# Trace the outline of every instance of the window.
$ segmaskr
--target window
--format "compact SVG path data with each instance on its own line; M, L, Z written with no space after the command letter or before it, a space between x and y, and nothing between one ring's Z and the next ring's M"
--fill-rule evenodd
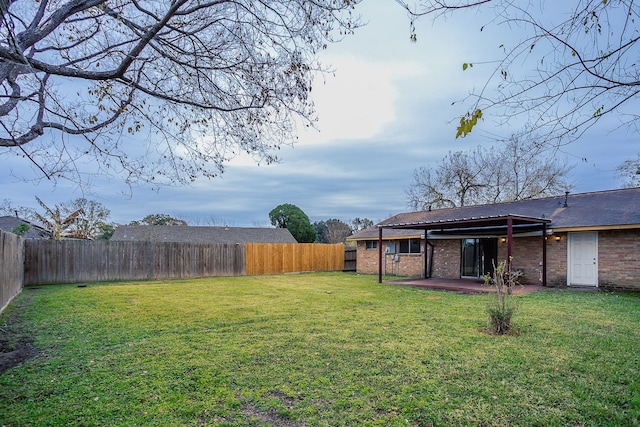
M378 241L373 240L369 240L365 242L366 244L366 249L368 250L373 249L377 249L377 247Z
M415 238L413 239L406 239L398 241L399 245L399 253L420 253L420 239Z

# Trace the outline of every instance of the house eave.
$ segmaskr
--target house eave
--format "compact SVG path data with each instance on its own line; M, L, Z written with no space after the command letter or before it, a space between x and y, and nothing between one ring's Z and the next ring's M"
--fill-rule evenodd
M561 227L553 227L554 231L559 232L568 232L591 231L600 231L617 230L621 230L640 229L640 224L619 224L615 225L597 225L583 226Z

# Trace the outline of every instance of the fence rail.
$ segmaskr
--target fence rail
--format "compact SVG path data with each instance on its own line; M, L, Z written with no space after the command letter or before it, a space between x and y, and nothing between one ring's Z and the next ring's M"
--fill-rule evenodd
M0 312L21 292L23 284L24 272L24 260L23 239L16 235L0 231Z
M340 271L344 269L344 246L340 244L268 244L264 243L230 244L126 242L69 240L30 240L24 240L24 285L30 285L130 280L143 280L269 274L310 271Z

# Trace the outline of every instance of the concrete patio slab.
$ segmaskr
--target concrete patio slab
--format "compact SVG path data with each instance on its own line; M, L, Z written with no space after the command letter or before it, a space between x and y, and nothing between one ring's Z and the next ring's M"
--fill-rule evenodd
M449 291L472 294L491 293L496 292L495 288L491 286L484 286L483 281L475 279L438 279L432 278L430 279L404 279L384 281L383 284L398 286L406 286L429 289ZM541 285L523 285L514 287L513 293L519 295L523 295L548 288Z

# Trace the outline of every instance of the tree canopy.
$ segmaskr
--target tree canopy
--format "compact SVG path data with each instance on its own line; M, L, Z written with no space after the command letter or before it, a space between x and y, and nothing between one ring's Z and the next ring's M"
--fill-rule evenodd
M281 204L269 212L269 216L271 224L279 228L287 228L299 244L300 243L313 243L316 239L316 231L306 214L298 207L292 204Z
M414 2L395 0L409 11L411 19L411 39L417 41L415 21L424 16L453 18L462 11L470 10L477 12L488 11L486 20L478 22L478 33L490 26L499 26L504 38L500 46L502 55L495 58L474 58L461 65L466 72L477 70L480 61L485 67L492 67L491 78L480 89L472 92L466 101L456 136L465 136L490 114L503 124L520 129L518 137L537 134L541 143L560 145L577 140L591 127L608 117L616 120L607 122L608 130L627 125L633 132L637 132L637 103L640 92L640 27L640 4L629 0L579 0L571 2L515 2L508 0L418 0Z
M351 228L353 233L360 231L373 226L374 225L373 221L367 218L363 218L355 217L351 222Z
M187 222L183 220L175 218L167 214L150 214L139 220L130 221L130 225L148 225L171 226L186 226Z
M13 0L2 2L0 32L0 153L23 156L33 164L41 176L82 180L85 172L123 176L127 183L144 182L171 184L190 182L199 177L211 177L221 173L226 162L240 152L250 153L259 162L275 162L278 148L296 141L296 124L312 126L316 117L309 96L315 71L324 70L317 60L317 53L353 30L359 24L351 12L358 0L243 0L225 1L181 0L111 0Z
M75 225L74 237L87 239L94 238L108 239L112 235L115 228L107 222L110 215L110 210L100 203L93 200L89 200L85 198L79 198L70 202L65 205L67 210L75 211L79 211L80 215Z
M573 166L535 143L523 143L515 139L497 149L486 149L479 147L469 152L457 151L446 155L437 166L424 166L414 171L413 181L406 191L407 203L410 208L416 210L427 210L431 208L454 207L490 203L507 202L531 198L557 195L572 188L567 178Z

